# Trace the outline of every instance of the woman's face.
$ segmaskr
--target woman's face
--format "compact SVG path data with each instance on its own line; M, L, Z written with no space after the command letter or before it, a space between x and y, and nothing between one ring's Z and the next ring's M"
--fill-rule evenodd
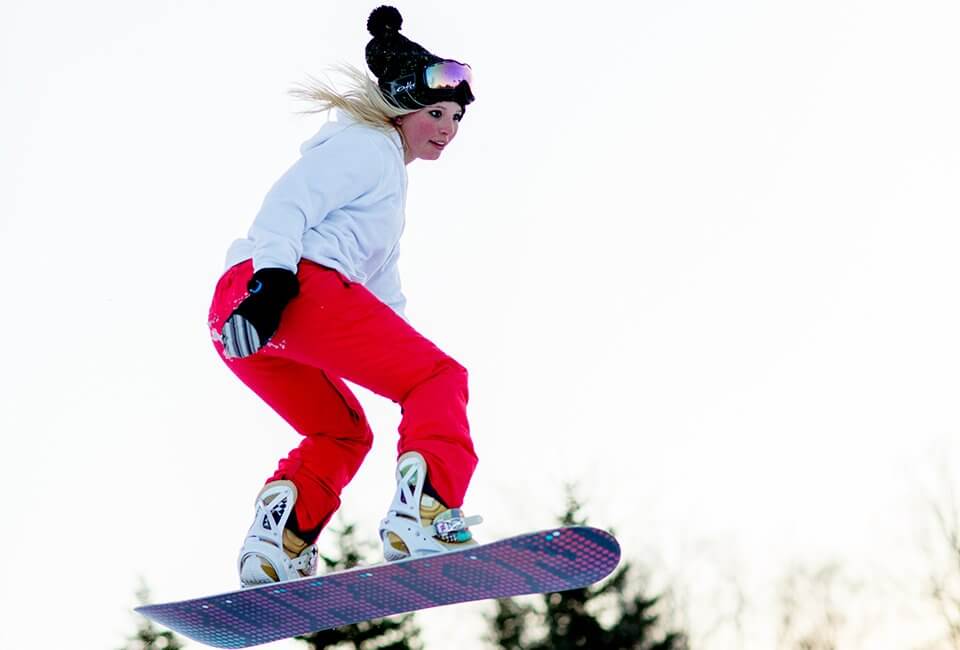
M415 112L397 118L396 123L403 136L405 155L405 164L417 159L432 160L438 159L443 150L453 139L456 135L463 112L459 104L455 102L445 101L425 107Z

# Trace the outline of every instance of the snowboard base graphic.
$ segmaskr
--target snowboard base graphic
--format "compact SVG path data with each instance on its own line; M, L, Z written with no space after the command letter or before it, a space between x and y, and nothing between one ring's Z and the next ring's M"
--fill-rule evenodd
M435 556L376 565L189 600L140 607L135 611L193 640L218 648L241 648L387 616L456 603L583 588L609 575L620 561L620 544L607 532L590 527L576 526L536 532Z

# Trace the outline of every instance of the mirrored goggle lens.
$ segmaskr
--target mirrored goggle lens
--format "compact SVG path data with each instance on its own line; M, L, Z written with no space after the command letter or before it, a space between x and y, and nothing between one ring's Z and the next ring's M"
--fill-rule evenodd
M445 61L428 66L425 71L425 80L428 87L432 89L455 88L464 81L472 85L472 69L467 65L452 61Z

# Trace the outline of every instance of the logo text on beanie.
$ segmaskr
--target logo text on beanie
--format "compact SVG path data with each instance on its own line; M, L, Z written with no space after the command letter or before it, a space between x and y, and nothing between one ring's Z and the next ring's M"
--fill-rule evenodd
M394 96L402 92L411 93L416 89L416 81L414 75L406 75L395 81L390 81L390 94Z

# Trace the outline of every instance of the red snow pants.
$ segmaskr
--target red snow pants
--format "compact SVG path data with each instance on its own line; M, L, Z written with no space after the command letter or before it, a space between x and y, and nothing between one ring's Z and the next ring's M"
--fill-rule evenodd
M222 325L247 294L247 284L254 270L250 260L228 269L218 282L208 317L216 351L235 374L304 437L302 441L280 464L268 480L290 479L299 489L295 510L297 529L317 532L339 507L341 492L357 472L372 443L372 432L360 404L343 380L349 380L401 405L398 455L416 450L426 459L430 484L447 507L460 507L477 462L466 415L468 395L466 370L420 334L363 286L328 268L302 259L298 273L301 293L285 307L277 333L260 352L242 359L227 359L218 338Z

